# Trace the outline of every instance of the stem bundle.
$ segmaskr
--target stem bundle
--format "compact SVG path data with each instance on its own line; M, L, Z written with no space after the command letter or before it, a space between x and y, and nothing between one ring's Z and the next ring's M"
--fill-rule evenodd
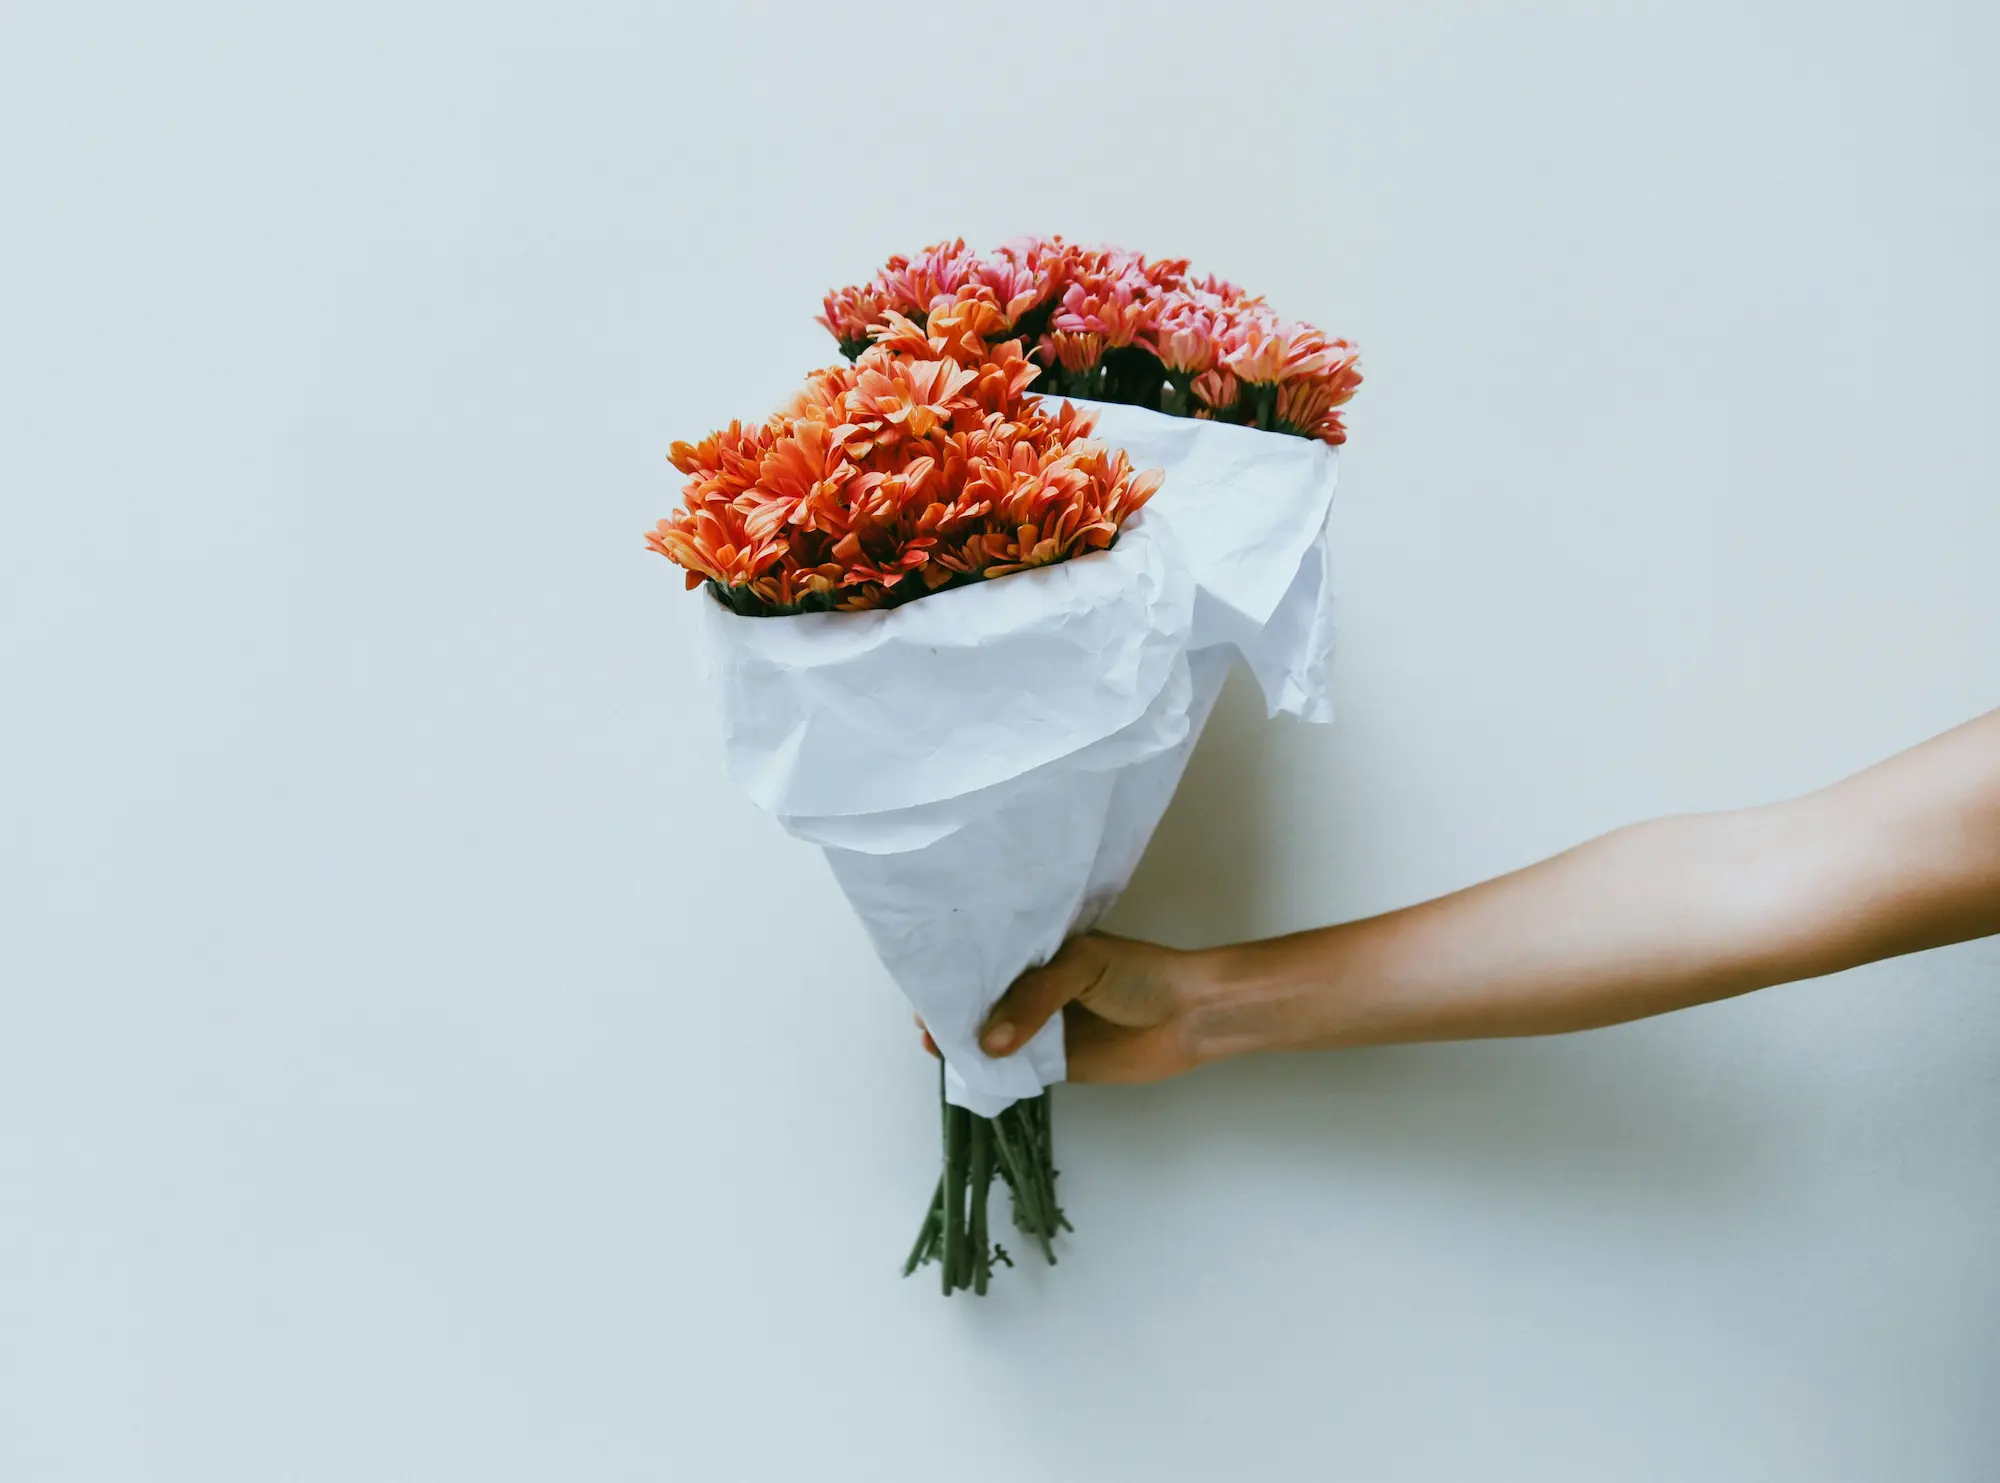
M1014 1265L1005 1248L989 1238L988 1199L996 1175L1009 1186L1014 1226L1054 1265L1053 1240L1058 1231L1072 1229L1056 1202L1049 1092L1015 1103L991 1120L945 1101L940 1084L945 1165L925 1219L903 1269L906 1277L933 1260L940 1265L943 1293L965 1290L984 1295L995 1263Z

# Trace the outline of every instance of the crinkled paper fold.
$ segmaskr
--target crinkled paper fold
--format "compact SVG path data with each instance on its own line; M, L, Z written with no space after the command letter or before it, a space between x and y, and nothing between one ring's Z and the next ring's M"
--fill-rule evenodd
M945 1053L949 1098L987 1117L1063 1077L1061 1023L1053 1021L1020 1054L998 1061L979 1051L975 1035L993 1001L1020 972L1048 959L1066 937L1095 923L1129 881L1235 659L1248 663L1272 712L1327 720L1332 620L1326 525L1338 468L1333 450L1316 442L1107 404L1096 436L1127 449L1136 467L1165 469L1166 481L1109 551L931 596L887 611L750 619L704 603L705 650L721 700L730 773L793 834L820 845L885 965Z

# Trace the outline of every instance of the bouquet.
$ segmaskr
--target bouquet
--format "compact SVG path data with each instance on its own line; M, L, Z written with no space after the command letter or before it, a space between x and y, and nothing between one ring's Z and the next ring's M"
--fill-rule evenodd
M1261 301L1178 263L1030 238L981 261L956 242L892 260L870 284L829 294L823 318L851 363L813 372L791 402L760 424L737 423L669 455L687 480L681 506L646 538L703 589L704 646L720 696L730 771L792 834L820 845L885 966L923 1018L942 1055L943 1169L904 1272L938 1262L943 1291L986 1291L995 1263L1012 1263L988 1222L993 1181L1009 1187L1014 1227L1051 1262L1066 1220L1057 1201L1049 1088L1064 1072L1059 1019L1007 1060L988 1059L976 1042L985 1013L1013 979L1101 917L1131 877L1235 658L1248 662L1272 711L1326 720L1331 618L1325 531L1344 405L1360 380L1352 346L1272 316Z

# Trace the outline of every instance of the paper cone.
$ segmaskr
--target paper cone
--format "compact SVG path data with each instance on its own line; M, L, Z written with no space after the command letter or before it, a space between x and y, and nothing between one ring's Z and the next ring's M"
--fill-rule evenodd
M1136 468L1165 468L1165 483L1107 552L936 594L888 611L745 619L712 602L704 612L709 665L720 690L731 773L796 836L820 844L886 968L925 1021L946 1059L948 1098L987 1117L1064 1076L1060 1020L1004 1061L984 1056L975 1040L989 1007L1020 972L1047 960L1067 937L1094 924L1129 882L1237 656L1255 673L1271 711L1325 720L1332 621L1326 526L1338 466L1332 449L1316 442L1112 405L1100 407L1097 437L1126 448Z

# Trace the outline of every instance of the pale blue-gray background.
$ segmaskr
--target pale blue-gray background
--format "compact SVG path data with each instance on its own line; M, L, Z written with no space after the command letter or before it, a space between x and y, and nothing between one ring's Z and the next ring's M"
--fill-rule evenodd
M1321 923L1452 889L1644 814L1745 803L1813 786L2000 702L2000 500L1994 462L1999 28L1990 4L842 6L11 3L0 20L0 1479L42 1480L1237 1480L1993 1480L2000 1464L2000 944L1974 945L1625 1030L1545 1043L1405 1049L1235 1065L1150 1091L1072 1090L1059 1109L1072 1239L1059 1271L1011 1273L983 1306L895 1279L936 1157L931 1070L815 852L786 839L726 782L676 574L638 543L676 496L665 444L765 408L832 349L810 320L821 291L939 235L1052 230L1193 257L1366 349L1337 529L1345 622L1334 729L1262 724L1235 687L1119 920L1185 944Z

